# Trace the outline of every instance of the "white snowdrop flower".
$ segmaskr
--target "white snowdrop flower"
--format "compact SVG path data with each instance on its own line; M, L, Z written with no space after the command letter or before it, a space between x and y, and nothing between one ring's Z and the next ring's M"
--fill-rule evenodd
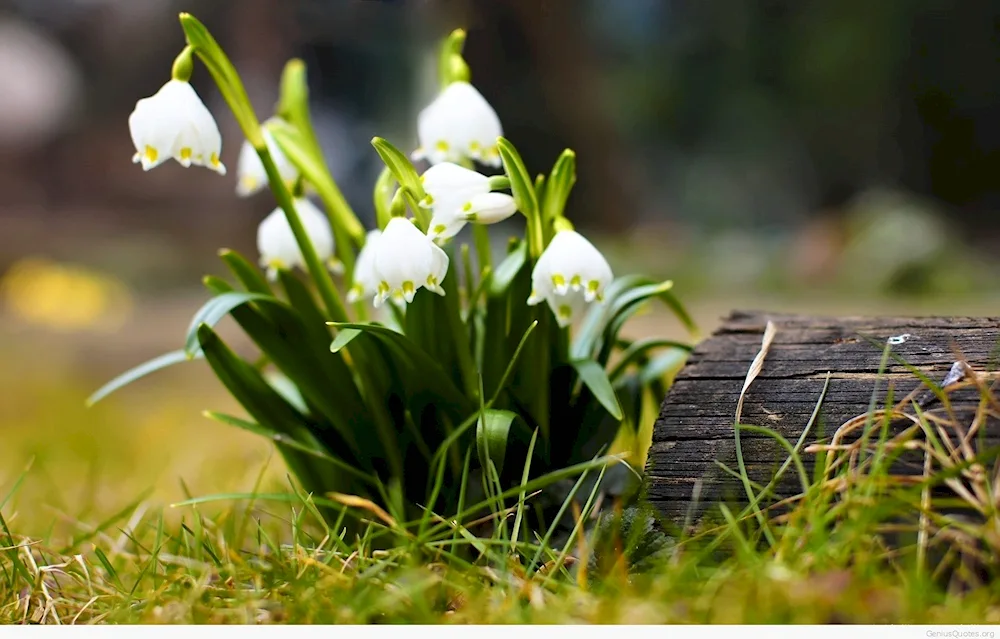
M462 212L466 221L482 224L493 224L507 219L517 211L517 206L512 196L504 193L491 192L485 194L477 195L463 206Z
M381 230L375 229L367 233L365 242L356 259L354 270L354 281L346 297L348 303L353 303L365 297L375 295L378 290L380 281L375 271L375 256L378 242L381 237Z
M489 177L450 162L443 162L428 169L421 177L426 196L420 203L421 207L432 209L432 218L427 235L433 239L446 239L455 236L467 222L490 224L502 221L517 211L512 196L501 193L491 193Z
M532 292L527 302L531 306L546 300L562 327L573 323L589 302L602 301L604 289L613 279L612 271L602 254L580 234L571 230L562 230L556 234L537 262L532 273Z
M410 220L400 217L394 217L388 222L377 243L374 258L374 270L379 282L373 303L377 308L390 298L399 303L412 301L417 290L421 287L438 294L445 295L440 285L447 273L449 259L446 253L418 229Z
M255 194L268 186L268 177L257 152L248 140L244 140L238 158L236 173L237 177L236 193L243 198ZM300 176L297 168L281 150L269 130L268 125L277 118L271 118L263 123L262 128L263 138L280 176L287 186L291 188Z
M308 268L283 210L279 206L267 216L258 227L257 243L261 266L267 269L268 279L275 280L279 269ZM303 226L320 260L327 263L334 271L339 266L334 257L334 238L328 218L307 198L295 198L294 205Z
M207 167L224 176L227 170L220 160L222 141L218 127L212 115L189 83L181 80L171 79L153 96L138 100L129 118L130 133L136 152L133 157L133 163L139 163L147 171L172 158L185 167L195 165Z
M503 133L500 121L495 111L478 90L468 83L459 81L450 84L418 115L418 135L420 147L412 155L412 159L427 159L432 165L444 162L455 162L465 158L473 159L490 166L498 167L502 164L496 142Z

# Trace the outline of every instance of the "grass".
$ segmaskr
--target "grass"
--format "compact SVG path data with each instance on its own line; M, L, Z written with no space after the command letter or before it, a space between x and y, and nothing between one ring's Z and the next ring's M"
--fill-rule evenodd
M731 468L756 506L714 505L701 525L666 536L651 533L646 511L603 509L595 533L556 540L526 530L521 515L534 496L508 499L493 531L431 524L434 534L399 533L392 519L362 506L350 512L365 521L356 537L343 536L316 514L318 500L297 492L267 442L200 417L202 408L236 411L200 365L172 370L88 411L81 402L106 374L72 362L38 361L30 347L10 348L0 378L8 397L0 406L4 441L0 458L0 623L1000 623L1000 583L993 574L1000 550L996 459L969 452L977 426L897 400L896 412L910 416L902 429L878 406L817 445L812 438L783 443L789 455L782 471L802 486L789 500ZM904 454L928 460L915 480L902 480L891 471ZM586 520L599 496L582 492L566 507L578 523ZM992 389L975 387L981 394L981 415L997 417ZM173 506L190 498L228 493L241 497ZM397 548L383 547L392 534L404 539ZM819 470L810 475L805 464L815 457Z

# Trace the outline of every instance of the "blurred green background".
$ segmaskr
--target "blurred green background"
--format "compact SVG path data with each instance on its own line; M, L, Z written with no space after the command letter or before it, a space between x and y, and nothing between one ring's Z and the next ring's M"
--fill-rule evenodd
M564 146L577 150L580 179L569 208L570 216L606 253L617 275L636 270L669 278L707 332L733 307L825 313L1000 314L1000 3L988 0L534 0L460 0L0 0L0 436L0 482L11 480L32 457L36 461L18 511L38 525L63 512L83 518L120 507L151 487L163 501L182 496L181 478L194 494L248 487L270 453L268 444L201 418L201 408L232 408L204 364L187 364L145 380L88 410L82 400L110 376L180 344L190 316L207 296L198 283L202 273L221 273L215 250L229 246L254 257L255 226L274 205L268 193L244 201L233 194L240 132L202 68L192 82L219 119L229 177L167 164L147 174L134 164L126 120L136 101L158 90L183 42L176 12L190 11L207 24L234 61L262 118L270 114L277 96L277 78L288 57L301 56L308 63L315 122L334 176L362 220L372 222L371 187L381 165L368 140L379 134L402 148L414 148L416 114L436 92L435 49L440 38L459 25L469 30L466 52L475 84L493 105L531 171L546 171ZM681 336L680 327L654 312L637 320L630 332Z

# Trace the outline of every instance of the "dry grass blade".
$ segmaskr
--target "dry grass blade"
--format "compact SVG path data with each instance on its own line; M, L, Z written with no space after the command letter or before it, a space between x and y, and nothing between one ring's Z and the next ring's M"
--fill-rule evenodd
M764 515L758 504L759 498L754 491L743 456L740 430L742 411L746 392L761 371L766 357L776 334L776 327L772 321L768 319L762 339L761 347L751 363L738 399L734 424L734 437L737 463L739 470L739 476L760 528L770 544L775 545L776 539L769 529Z
M398 529L398 523L392 516L377 504L368 499L353 495L332 492L327 494L329 498L334 500L349 507L359 508L370 512L386 524L393 529Z
M750 386L760 373L762 369L764 361L769 351L776 334L776 328L773 322L769 320L766 325L762 340L761 347L752 362L749 368L742 388L738 400L735 417L735 423L740 424L745 395Z

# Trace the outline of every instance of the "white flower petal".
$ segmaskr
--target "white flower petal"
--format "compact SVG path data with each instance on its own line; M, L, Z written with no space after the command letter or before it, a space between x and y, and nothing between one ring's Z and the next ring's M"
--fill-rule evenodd
M549 306L555 316L560 327L566 327L577 321L585 311L588 305L582 293L575 291L571 291L564 295L556 295L550 296L547 300Z
M426 287L434 292L443 293L440 287L448 268L448 256L408 220L400 217L393 217L384 229L376 247L374 259L374 270L379 282L378 289L374 302L376 307L388 299L410 302L420 287Z
M425 191L429 194L434 194L444 191L469 188L474 192L489 192L489 177L451 162L443 162L427 169L420 178Z
M375 254L377 249L377 244L381 236L381 230L375 229L367 233L365 242L356 259L354 271L354 281L347 295L347 302L353 303L364 297L373 295L378 291L379 280L374 267Z
M267 216L258 227L257 242L261 265L271 270L279 268L290 269L296 267L306 269L305 261L283 210L279 206ZM328 262L333 259L335 246L331 227L327 218L312 202L304 198L295 199L295 207L301 222L317 254L321 261Z
M451 238L458 234L467 223L465 219L455 214L460 209L452 209L452 214L438 215L434 216L430 222L428 229L428 237L433 240L446 240Z
M492 166L500 166L500 160L495 141L502 135L502 126L494 109L472 85L466 82L452 82L418 115L418 134L420 145L420 154L433 164L444 162L454 162L464 158L473 159Z
M241 147L237 167L237 180L236 193L242 197L248 197L268 187L268 177L257 152L249 142L245 140ZM270 155L282 179L288 187L292 187L299 177L298 168L285 156L267 127L279 119L275 116L262 123L263 136Z
M250 196L262 190L268 183L267 175L256 151L249 141L244 140L239 153L237 164L237 180L236 193L242 197Z
M474 196L462 210L465 220L482 224L493 224L507 219L517 211L517 206L512 196L502 193L490 192Z
M129 119L130 132L136 151L132 161L141 163L145 170L150 170L172 157L183 166L200 165L206 166L224 175L227 170L220 160L222 140L218 127L210 112L188 82L171 79L155 95L138 100Z
M566 230L557 233L536 263L532 275L532 292L528 300L529 305L537 304L544 298L563 326L575 320L585 304L603 300L604 289L613 280L613 274L605 258L588 240L574 231Z
M428 169L421 177L426 197L420 206L432 209L432 220L428 229L428 236L436 240L443 240L453 237L464 227L470 214L483 214L488 219L494 218L498 221L512 213L516 208L507 213L509 195L490 193L489 177L450 162L443 162Z

